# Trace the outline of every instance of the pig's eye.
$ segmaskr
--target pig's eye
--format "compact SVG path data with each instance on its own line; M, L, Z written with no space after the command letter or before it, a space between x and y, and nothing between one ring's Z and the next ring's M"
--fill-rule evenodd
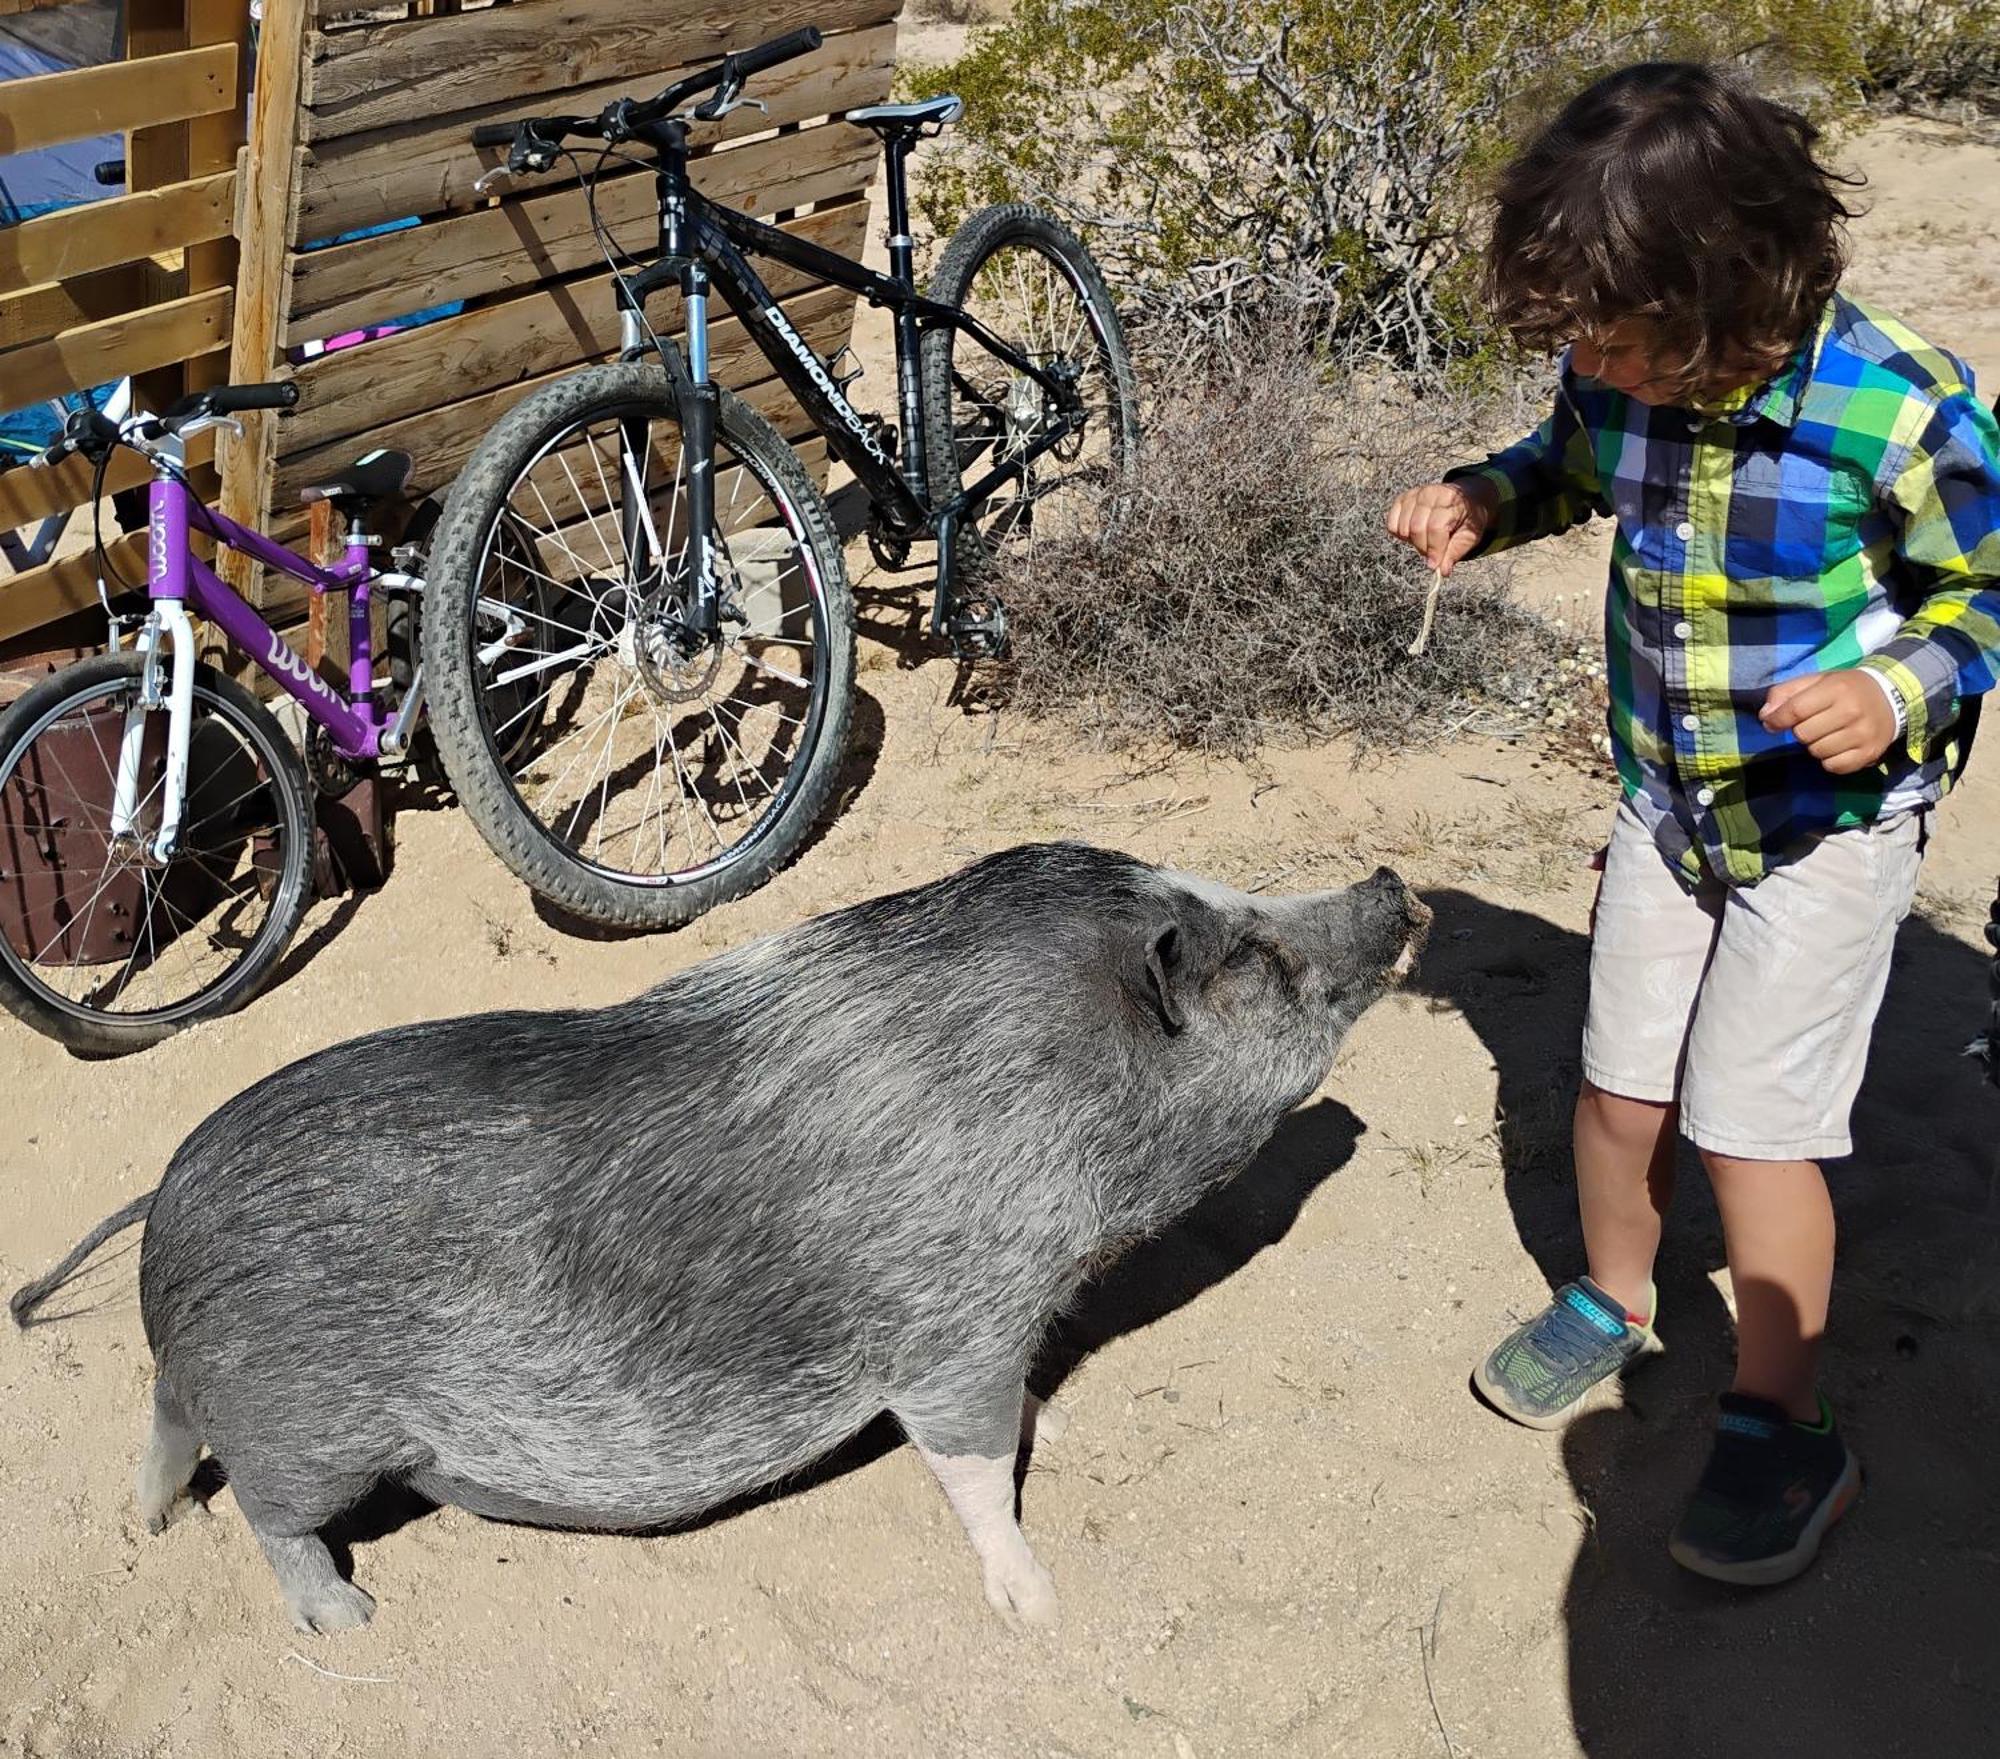
M1233 944L1222 961L1223 967L1229 969L1241 969L1252 965L1267 956L1268 949L1254 938L1246 936Z
M1296 972L1277 944L1253 934L1245 936L1232 947L1223 962L1225 968L1239 970L1261 967L1265 975L1289 993L1295 986Z

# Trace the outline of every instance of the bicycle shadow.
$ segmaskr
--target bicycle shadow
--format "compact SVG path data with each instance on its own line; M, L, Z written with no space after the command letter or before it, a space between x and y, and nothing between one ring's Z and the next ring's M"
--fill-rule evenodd
M1862 1503L1810 1574L1780 1589L1738 1592L1687 1574L1667 1558L1665 1542L1707 1454L1716 1392L1728 1384L1734 1350L1732 1314L1710 1272L1724 1262L1718 1221L1697 1159L1687 1150L1658 1276L1666 1353L1631 1376L1621 1408L1588 1411L1561 1436L1562 1460L1588 1521L1563 1600L1577 1746L1592 1759L1731 1759L1762 1751L1863 1759L1989 1752L2000 1699L2000 1653L1991 1641L1993 1595L2000 1586L2000 1527L1991 1496L2000 1426L2000 1098L1959 1051L1978 1023L1986 979L1980 951L1913 915L1904 925L1855 1120L1858 1155L1827 1167L1842 1234L1822 1379L1869 1477ZM1586 937L1525 913L1450 890L1430 897L1438 919L1416 986L1462 1012L1496 1063L1505 1188L1520 1239L1553 1287L1582 1268L1566 1139L1587 973ZM1490 1445L1538 1446L1494 1419Z

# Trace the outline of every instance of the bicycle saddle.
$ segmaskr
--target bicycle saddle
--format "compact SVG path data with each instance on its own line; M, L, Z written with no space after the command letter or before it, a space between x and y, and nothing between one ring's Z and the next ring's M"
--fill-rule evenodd
M944 95L913 103L877 105L846 111L845 118L848 122L872 128L885 137L923 131L936 132L959 118L964 108L963 99L953 95Z
M366 454L336 474L299 492L301 502L333 501L343 513L354 513L375 502L395 498L405 491L413 470L412 456L399 450L377 449Z

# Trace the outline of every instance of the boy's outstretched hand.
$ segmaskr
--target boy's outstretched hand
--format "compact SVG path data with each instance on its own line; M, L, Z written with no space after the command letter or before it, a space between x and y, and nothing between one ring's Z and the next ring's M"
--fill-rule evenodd
M1384 521L1390 534L1414 548L1442 579L1479 544L1491 524L1498 500L1491 487L1475 477L1450 483L1433 483L1403 492L1392 504Z
M1853 774L1879 761L1895 741L1898 731L1895 712L1877 679L1850 668L1789 679L1771 687L1760 710L1760 722L1771 731L1790 730L1831 775Z

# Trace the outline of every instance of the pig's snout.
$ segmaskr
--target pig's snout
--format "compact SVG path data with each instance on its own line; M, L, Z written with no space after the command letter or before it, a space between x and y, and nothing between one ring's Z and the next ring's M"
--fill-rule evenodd
M1383 865L1359 888L1369 897L1369 915L1393 945L1393 956L1388 962L1390 977L1399 979L1411 972L1426 940L1433 914L1391 869Z

